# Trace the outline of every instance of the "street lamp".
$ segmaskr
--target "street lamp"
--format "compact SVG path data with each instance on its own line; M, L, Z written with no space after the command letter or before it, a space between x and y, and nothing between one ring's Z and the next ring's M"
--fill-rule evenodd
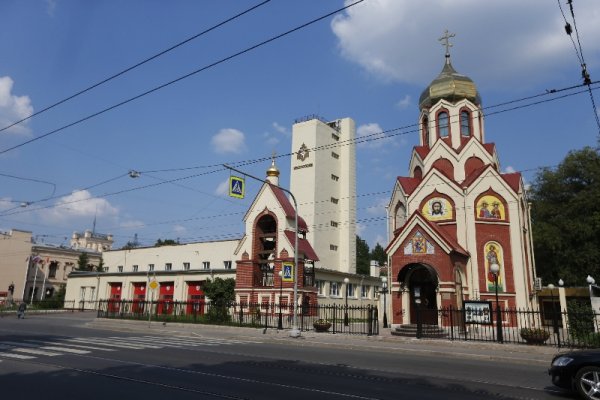
M384 298L384 304L383 323L383 328L387 328L388 327L387 316L386 298L388 287L387 280L387 276L386 278L385 276L381 278L382 282L382 289L381 293L383 294Z
M280 287L279 306L279 311L278 326L278 330L282 330L283 329L282 320L282 289L283 275L283 271L281 270L279 271L280 283Z
M501 322L501 312L499 304L498 291L498 282L500 266L496 263L490 264L490 271L494 276L495 290L496 312L496 321L497 337L497 341L501 343L503 342L503 334Z
M344 281L345 285L345 303L344 322L344 326L348 326L349 325L348 316L348 288L349 278L345 277L343 281Z

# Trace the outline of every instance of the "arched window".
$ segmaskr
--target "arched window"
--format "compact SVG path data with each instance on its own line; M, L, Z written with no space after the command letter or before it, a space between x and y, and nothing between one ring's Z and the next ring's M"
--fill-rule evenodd
M394 230L399 228L403 226L406 221L406 210L405 206L401 203L399 203L396 208L395 212L394 225Z
M439 137L444 138L449 136L449 119L447 111L443 111L438 114L438 127Z
M423 141L423 145L428 146L429 146L429 125L427 116L424 116L422 121Z
M460 114L460 127L461 135L467 137L471 135L471 128L470 130L471 123L471 119L470 112L466 110L462 110Z

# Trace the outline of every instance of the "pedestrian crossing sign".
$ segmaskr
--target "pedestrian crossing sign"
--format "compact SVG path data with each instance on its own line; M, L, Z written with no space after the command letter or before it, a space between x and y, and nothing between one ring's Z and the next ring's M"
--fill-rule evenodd
M285 282L294 282L294 270L293 268L294 264L292 263L283 263L282 268L282 281Z
M229 196L232 197L243 199L245 194L245 182L244 178L242 178L234 176L230 176L229 181Z

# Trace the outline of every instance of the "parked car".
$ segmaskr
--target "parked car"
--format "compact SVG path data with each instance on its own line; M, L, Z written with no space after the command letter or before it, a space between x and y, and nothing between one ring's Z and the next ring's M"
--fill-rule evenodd
M580 350L557 354L553 359L548 373L551 375L553 384L559 387L575 390L585 399L589 399L600 400L600 349L594 349L592 350Z

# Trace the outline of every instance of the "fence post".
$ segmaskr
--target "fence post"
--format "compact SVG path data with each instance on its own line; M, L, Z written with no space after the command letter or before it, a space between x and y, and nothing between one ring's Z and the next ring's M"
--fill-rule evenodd
M239 325L242 326L243 324L243 306L244 305L240 304L239 317Z
M366 335L371 336L373 331L373 321L372 314L371 305L368 305L367 316L368 331Z
M449 306L448 310L449 314L450 324L450 334L451 340L454 340L454 328L453 317L454 311L452 306Z

